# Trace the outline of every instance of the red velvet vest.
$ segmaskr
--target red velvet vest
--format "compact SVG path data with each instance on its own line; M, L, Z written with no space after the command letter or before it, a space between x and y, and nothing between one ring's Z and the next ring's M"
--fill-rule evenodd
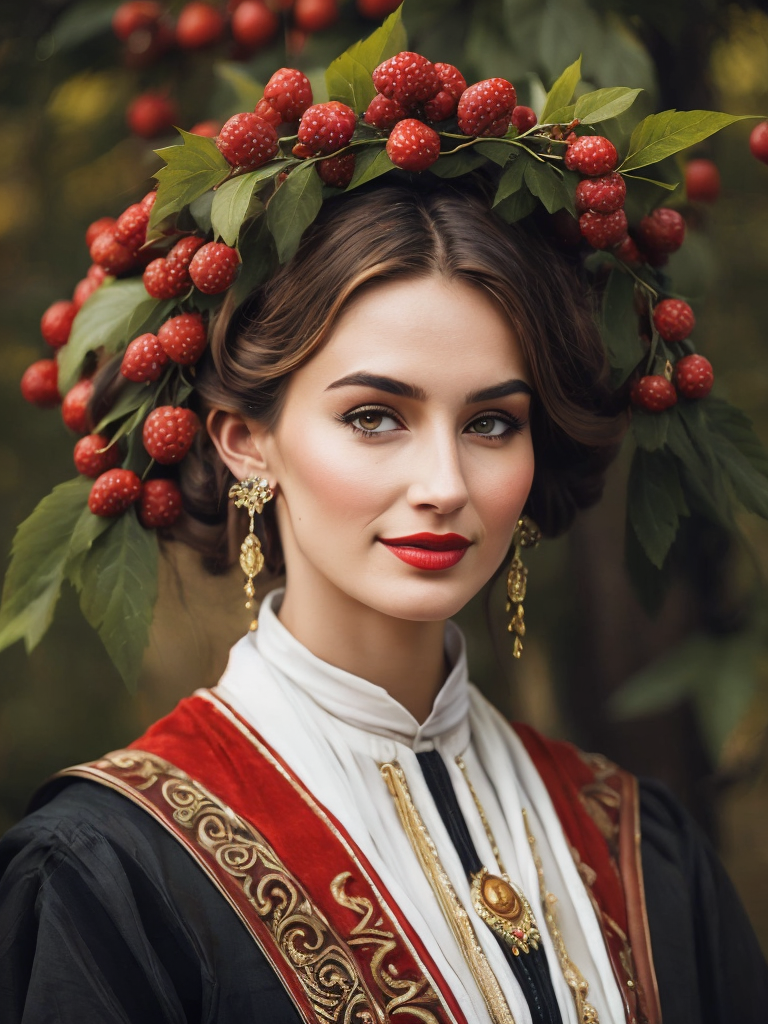
M146 810L183 845L235 911L273 966L306 1024L331 1021L363 1022L402 1020L404 1024L468 1024L453 995L419 938L368 861L340 823L319 804L282 759L231 708L211 693L199 693L185 700L126 749L60 774L90 778L119 792ZM525 725L514 726L545 783L600 922L618 986L624 999L627 1024L659 1024L661 1019L646 916L639 848L640 835L636 779L601 757L584 754L569 744L547 740Z

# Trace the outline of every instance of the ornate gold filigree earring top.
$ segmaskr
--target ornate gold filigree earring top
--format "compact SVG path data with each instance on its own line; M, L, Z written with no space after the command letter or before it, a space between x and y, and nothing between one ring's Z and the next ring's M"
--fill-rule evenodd
M528 571L521 559L522 548L536 547L541 539L541 531L529 516L523 515L518 521L513 536L514 551L507 579L507 594L506 611L509 612L515 609L507 628L510 633L514 633L513 657L519 659L523 649L522 639L525 635L524 609L523 604L526 594Z
M265 504L275 496L266 479L257 476L250 477L235 484L229 490L229 497L237 508L246 507L250 518L249 532L240 549L240 565L247 578L244 587L247 600L245 606L250 610L253 606L255 591L252 579L261 572L264 564L264 558L259 540L254 533L254 517L256 513L261 513ZM252 631L256 630L259 624L255 615L248 628Z

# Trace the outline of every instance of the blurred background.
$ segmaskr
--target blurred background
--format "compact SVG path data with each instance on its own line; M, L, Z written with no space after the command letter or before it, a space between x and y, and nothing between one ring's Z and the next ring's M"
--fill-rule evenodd
M29 363L46 355L38 320L49 304L70 294L89 266L84 230L96 217L116 215L147 192L159 161L152 150L174 143L172 125L214 132L229 115L253 108L270 73L287 64L308 73L318 100L323 98L322 69L348 45L371 31L397 4L383 0L231 0L119 3L108 0L34 0L0 9L0 309L0 566L4 567L15 529L54 484L74 476L71 437L56 410L43 412L22 402L18 381ZM633 771L665 779L718 846L768 952L768 525L746 514L731 533L698 521L671 556L664 596L652 580L639 601L628 581L623 548L628 451L614 464L602 504L581 517L569 535L525 555L530 571L525 654L513 663L505 625L503 588L498 584L463 613L474 679L506 713L609 756ZM646 89L649 109L702 108L768 116L768 4L711 0L406 0L404 14L411 49L458 66L470 82L498 74L515 82L521 102L537 106L560 71L580 54L588 86L626 85ZM144 672L136 692L129 694L67 591L50 632L29 658L20 644L0 654L0 833L21 815L32 790L53 771L123 745L193 689L216 683L230 646L245 630L240 574L209 578L185 549L172 544L162 564L160 601ZM768 441L768 344L764 314L768 276L768 167L751 157L748 140L753 121L732 126L686 157L708 159L703 187L680 188L668 200L686 215L689 238L669 264L678 290L692 301L698 320L696 347L715 364L716 391L748 412L762 441Z

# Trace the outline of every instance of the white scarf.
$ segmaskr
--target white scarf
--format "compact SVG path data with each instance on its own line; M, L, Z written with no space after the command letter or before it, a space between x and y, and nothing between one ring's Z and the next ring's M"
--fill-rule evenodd
M273 590L260 607L258 631L243 638L232 648L229 664L216 690L284 759L314 796L343 824L373 866L426 947L471 1024L488 1024L490 1017L480 991L405 834L378 765L387 761L399 761L416 805L455 890L470 914L480 943L504 993L516 1024L531 1024L527 1002L493 935L471 908L469 882L423 776L416 753L434 749L441 754L479 857L492 873L498 870L483 824L456 758L462 756L512 882L522 889L535 911L564 1023L578 1024L574 1004L540 910L539 882L522 815L525 806L549 891L557 896L557 920L569 954L589 983L589 998L603 1024L625 1024L622 1003L593 907L577 870L551 800L521 741L502 717L469 682L463 636L452 622L446 628L446 654L452 669L422 725L382 688L318 659L292 636L275 615L283 594Z

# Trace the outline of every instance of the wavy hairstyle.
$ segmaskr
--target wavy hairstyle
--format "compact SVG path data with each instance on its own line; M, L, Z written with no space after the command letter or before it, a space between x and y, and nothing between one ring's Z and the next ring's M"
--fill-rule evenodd
M212 327L209 349L196 370L196 403L201 416L214 407L236 412L273 427L279 418L291 373L311 359L328 338L350 299L372 282L440 275L449 280L462 280L489 293L503 310L519 338L535 391L530 418L535 460L534 480L526 508L547 536L557 535L569 526L578 510L595 503L602 493L605 472L618 447L626 423L613 412L604 347L596 323L590 291L579 265L548 242L534 224L507 225L492 212L484 181L458 185L440 182L428 187L385 183L327 202L293 258L237 308L229 295ZM186 512L174 535L203 552L208 569L218 572L232 563L233 550L227 490L233 478L219 458L207 434L201 430L195 447L179 468ZM273 510L268 504L260 523L267 567L273 574L283 569L282 551Z

